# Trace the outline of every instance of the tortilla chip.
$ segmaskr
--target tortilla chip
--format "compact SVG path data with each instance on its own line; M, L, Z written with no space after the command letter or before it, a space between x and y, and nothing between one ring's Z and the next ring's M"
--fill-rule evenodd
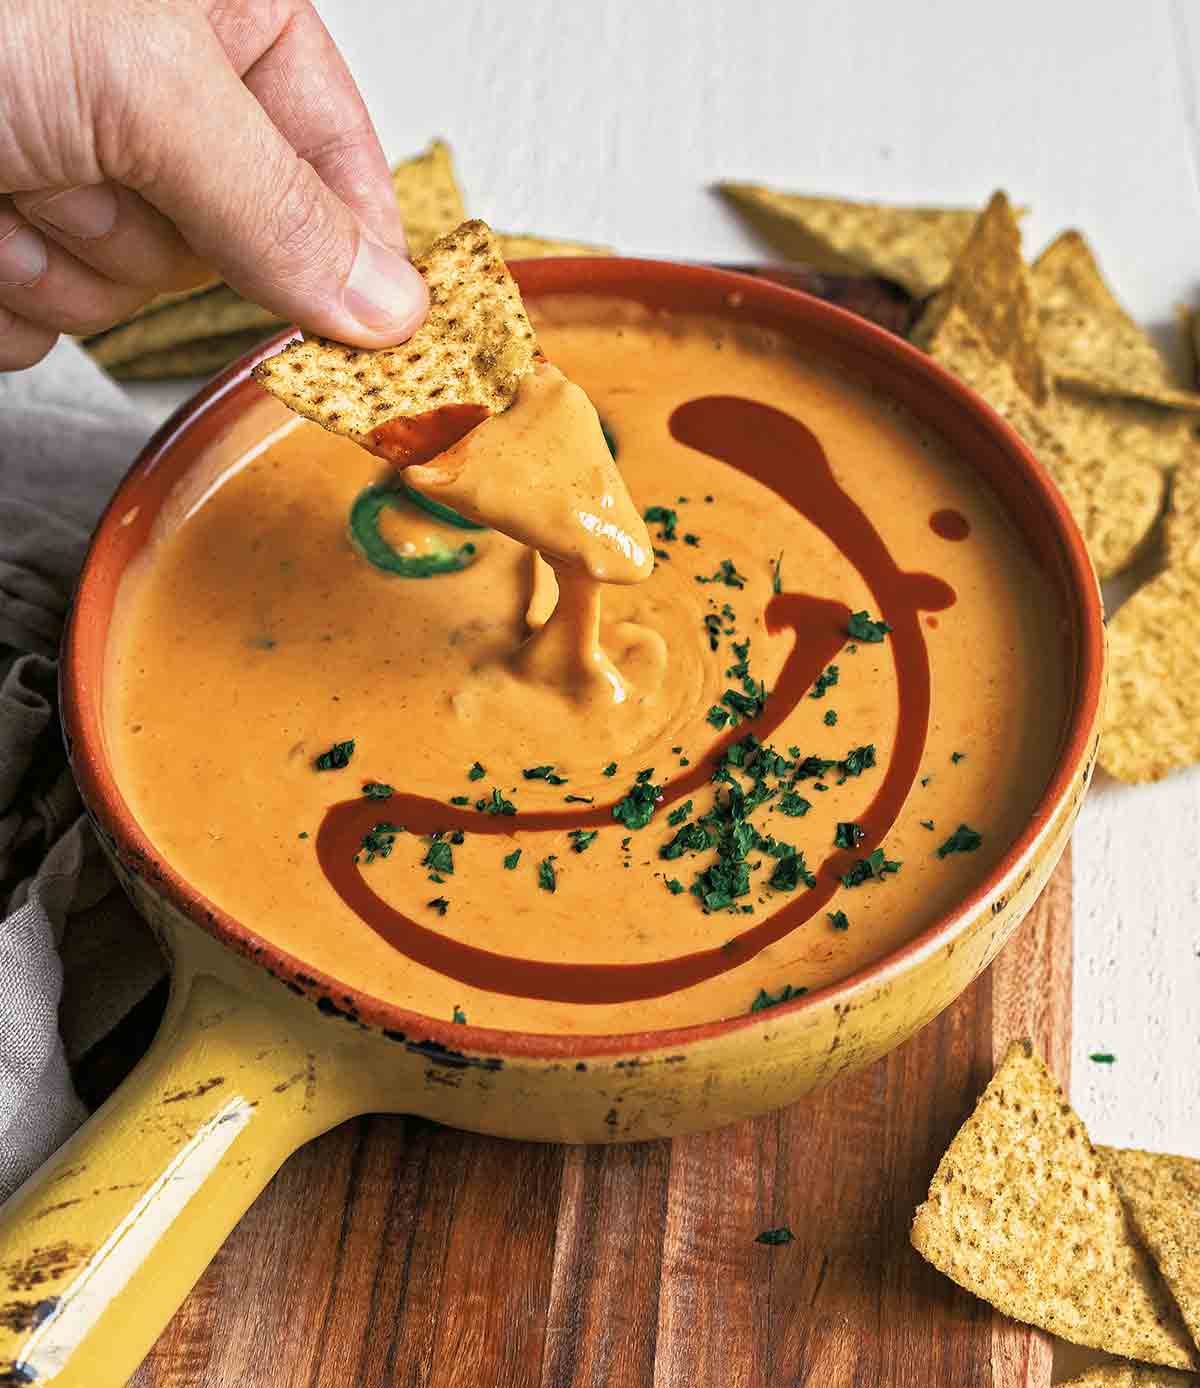
M1200 317L1195 309L1185 305L1177 305L1175 311L1181 342L1186 387L1200 389Z
M1190 568L1194 571L1200 571L1200 458L1194 458L1176 469L1172 477L1170 500L1165 525L1166 559L1168 566Z
M435 138L424 153L397 164L392 171L392 185L405 224L410 254L414 258L422 254L438 239L466 220L467 214L455 175L450 147L443 141Z
M614 254L611 248L583 243L542 238L536 235L496 233L496 241L505 260L527 258L593 256L606 256Z
M1056 404L1059 431L1076 456L1124 457L1149 463L1161 470L1171 471L1194 460L1200 460L1200 440L1197 436L1200 416L1134 399L1101 397L1067 386L1057 391Z
M945 284L929 305L913 332L912 339L918 346L927 346L948 314L957 309L974 325L993 354L1007 363L1021 389L1035 406L1042 406L1050 396L1050 382L1038 343L1038 322L1028 271L1021 254L1021 232L1005 193L997 191L979 217Z
M1152 1256L1175 1301L1196 1344L1200 1347L1200 1160L1128 1150L1100 1148L1140 1240Z
M1136 592L1108 623L1108 693L1099 752L1100 763L1112 775L1128 783L1159 780L1173 770L1200 761L1200 644L1196 638L1196 622L1200 604L1200 570L1182 566L1165 570Z
M919 298L934 292L946 279L978 216L977 209L896 206L783 193L752 184L725 182L717 188L770 244L788 258L823 271L838 273L872 273L894 281Z
M1029 1041L1014 1042L971 1116L957 1134L939 1165L926 1202L917 1209L912 1229L912 1242L926 1260L1004 1313L1081 1344L1177 1368L1200 1367L1200 1359L1167 1292L1129 1228L1121 1200L1085 1129Z
M1052 374L1058 380L1097 394L1139 398L1163 405L1200 410L1200 394L1180 387L1173 379L1168 365L1146 333L1127 315L1109 289L1084 238L1076 231L1067 231L1054 241L1035 262L1032 273L1034 294L1038 307L1043 349Z
M1105 578L1124 570L1134 560L1153 528L1160 510L1165 486L1162 474L1147 462L1121 456L1073 456L1059 427L1053 397L1040 411L1021 388L1008 362L996 356L957 304L948 311L928 345L928 352L979 394L1019 433L1057 484L1083 536L1099 577Z
M1094 1367L1081 1375L1061 1384L1059 1388L1200 1388L1200 1379L1195 1375L1161 1367L1128 1363L1115 1363Z
M98 365L111 368L153 352L157 352L191 341L226 335L254 328L264 331L284 324L278 316L243 298L227 285L219 284L203 293L169 305L154 313L119 325L84 344Z
M111 374L119 380L149 380L172 379L211 375L238 358L262 341L271 329L250 329L245 331L196 340L147 354L122 363L111 369Z
M489 228L482 221L469 221L438 241L415 264L430 286L430 315L409 341L396 347L368 352L315 336L292 344L254 369L256 379L292 409L370 448L372 432L390 420L410 418L451 405L474 404L499 414L513 403L521 377L531 370L537 351L535 336L516 288Z
M198 285L182 290L164 292L153 297L139 308L120 321L129 322L156 312L173 304L196 298L222 283L219 277L212 277ZM95 333L92 338L104 335Z

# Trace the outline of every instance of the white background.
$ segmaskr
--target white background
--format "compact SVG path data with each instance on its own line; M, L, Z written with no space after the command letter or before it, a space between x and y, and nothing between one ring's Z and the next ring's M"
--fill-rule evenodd
M391 159L417 152L437 133L452 143L470 211L505 229L599 241L626 252L690 258L743 258L762 251L707 187L722 176L761 180L785 189L897 200L981 203L997 185L1033 209L1023 225L1030 255L1068 224L1083 228L1130 310L1167 336L1177 302L1200 300L1200 142L1195 83L1200 64L1200 7L1185 0L1007 0L1003 5L941 0L822 0L818 3L753 0L606 0L505 0L324 0L318 5L361 85ZM1074 1054L1071 1093L1095 1140L1200 1156L1200 770L1132 790L1099 776L1076 835ZM183 393L159 387L138 392L156 413ZM1112 1067L1088 1061L1098 1049L1116 1054Z

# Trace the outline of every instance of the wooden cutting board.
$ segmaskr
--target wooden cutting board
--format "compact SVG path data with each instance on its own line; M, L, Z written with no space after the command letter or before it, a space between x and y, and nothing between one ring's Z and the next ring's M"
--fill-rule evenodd
M291 1159L240 1224L132 1382L132 1388L639 1388L844 1388L1043 1388L1051 1381L1048 1337L997 1315L926 1265L907 1244L909 1221L939 1159L1012 1037L1031 1035L1058 1076L1066 1078L1069 1056L1071 925L1070 861L1065 861L1013 941L967 993L912 1041L871 1068L786 1110L708 1135L639 1145L586 1148L511 1143L460 1133L402 1117L371 1117L343 1125ZM755 1244L759 1231L786 1223L796 1236L788 1247Z

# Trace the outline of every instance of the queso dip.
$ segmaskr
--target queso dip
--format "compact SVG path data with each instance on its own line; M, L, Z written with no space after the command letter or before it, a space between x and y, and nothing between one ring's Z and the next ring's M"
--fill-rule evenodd
M1062 724L1066 685L1057 601L1005 511L969 470L889 399L763 331L573 296L531 305L543 352L595 405L636 511L620 519L625 568L589 581L495 530L465 530L389 493L372 512L373 538L397 555L460 555L452 570L417 579L376 567L347 525L356 503L399 485L376 457L264 402L246 440L216 445L124 583L107 687L106 731L118 781L146 835L195 887L236 919L349 986L427 1015L522 1031L609 1033L717 1020L834 982L921 932L980 881L1020 833L1049 777ZM502 415L457 445L476 474L503 451ZM420 488L438 494L437 459Z

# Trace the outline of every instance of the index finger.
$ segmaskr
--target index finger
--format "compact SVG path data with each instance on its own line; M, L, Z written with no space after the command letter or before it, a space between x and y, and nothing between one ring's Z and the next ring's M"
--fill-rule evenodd
M403 224L392 188L387 162L363 98L337 46L308 0L292 0L284 6L264 7L246 0L231 5L210 0L208 18L235 71L297 154L311 164L323 181L383 243L402 251L408 249Z

